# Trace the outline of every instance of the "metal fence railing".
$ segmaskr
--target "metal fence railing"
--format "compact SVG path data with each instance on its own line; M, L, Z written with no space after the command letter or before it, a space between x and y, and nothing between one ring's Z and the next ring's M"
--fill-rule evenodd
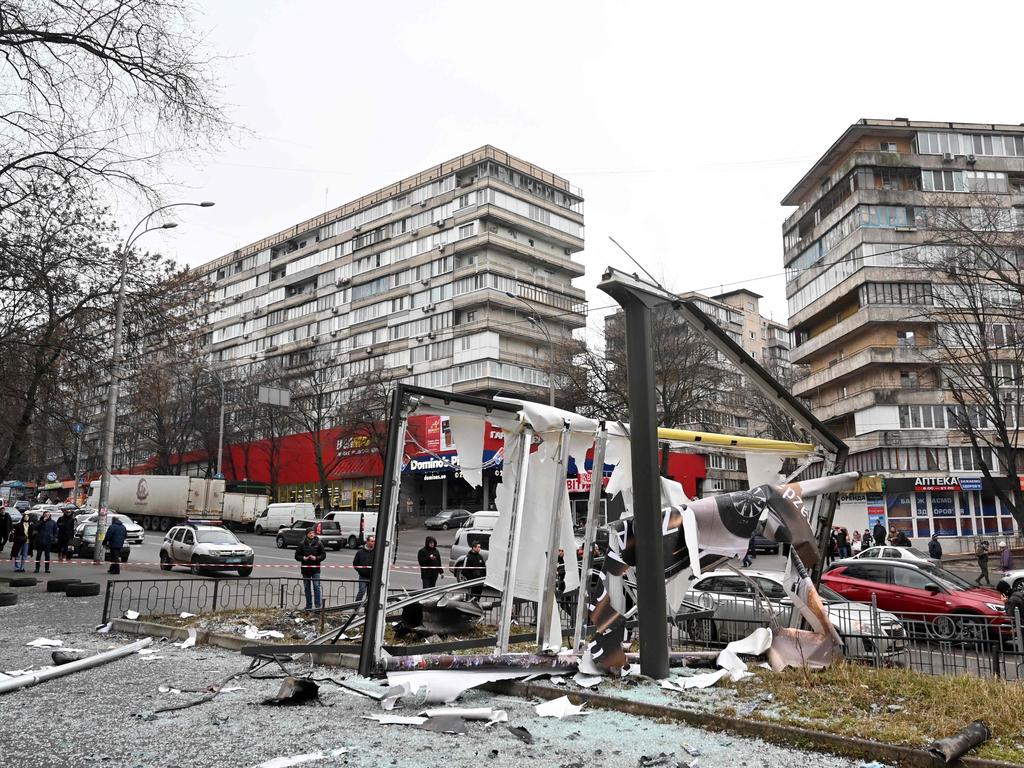
M844 641L844 656L852 661L878 667L903 667L929 674L987 676L1001 677L1010 680L1024 680L1024 628L1009 618L933 613L902 613L898 615L865 604L849 610L850 604L834 603L829 606L830 619ZM688 619L680 613L670 629L670 645L675 650L693 650L725 647L728 642L745 637L756 628L771 625L767 610L755 606L754 601L718 599L704 607L714 611L710 618ZM776 626L791 626L799 621L792 616L792 607L772 600Z
M169 615L184 612L200 614L218 611L275 609L284 610L299 610L305 605L303 579L295 577L269 577L271 578L208 579L207 578L108 580L104 601L102 621L106 622L113 616L120 616L130 609L142 615ZM358 580L332 580L322 579L320 584L325 605L335 606L353 602L357 594Z

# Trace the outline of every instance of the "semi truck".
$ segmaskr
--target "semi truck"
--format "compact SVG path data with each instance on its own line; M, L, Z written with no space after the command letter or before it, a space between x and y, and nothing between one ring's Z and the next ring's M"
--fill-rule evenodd
M255 521L258 515L269 506L268 496L257 494L225 493L223 503L223 519L230 527L251 532L254 528Z
M184 476L140 475L112 475L108 503L109 508L130 517L138 524L151 531L165 531L186 519L221 519L224 510L225 481ZM89 487L88 505L99 510L100 481L93 481Z

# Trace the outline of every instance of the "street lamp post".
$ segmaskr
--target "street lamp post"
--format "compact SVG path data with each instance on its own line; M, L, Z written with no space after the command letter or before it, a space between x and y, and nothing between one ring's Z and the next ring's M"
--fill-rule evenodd
M216 380L219 384L221 397L220 398L219 426L218 443L215 478L223 476L222 468L224 435L225 405L226 401L225 392L225 384L222 376L211 368L210 373Z
M519 302L529 310L532 314L526 316L527 321L542 331L547 341L549 349L548 358L548 379L549 405L554 408L555 402L554 379L554 347L552 338L547 324L531 306L524 299L509 291L504 291L505 295Z
M174 203L156 208L140 220L131 231L121 251L118 292L115 310L115 319L111 347L111 366L103 435L103 458L97 520L96 544L94 548L94 562L102 562L104 557L103 542L107 525L109 497L113 456L117 406L119 395L122 333L125 297L125 282L130 251L135 242L145 234L155 230L176 228L177 224L173 222L151 227L147 225L152 216L159 212L170 208L186 206L211 207L213 202L196 203ZM147 224L141 232L137 230Z

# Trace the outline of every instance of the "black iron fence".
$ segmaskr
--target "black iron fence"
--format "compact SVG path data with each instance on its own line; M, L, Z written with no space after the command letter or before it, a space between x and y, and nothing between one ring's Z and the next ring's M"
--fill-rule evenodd
M902 667L929 674L987 676L1001 677L1010 680L1024 680L1024 637L1021 626L1005 616L992 617L933 613L903 613L896 615L867 605L851 610L848 604L829 604L829 615L844 644L843 653L848 660L876 667ZM772 621L763 603L758 608L753 600L731 600L720 597L704 607L714 611L710 618L687 619L685 614L678 615L670 629L670 644L674 651L721 648L731 641L747 636L756 628L770 625ZM775 626L790 626L798 620L792 617L792 607L772 602Z
M213 579L151 579L111 580L107 582L102 620L105 624L111 617L119 617L131 609L142 615L170 615L184 612L200 614L218 611L276 609L298 610L305 606L303 579L296 577L269 577L265 578ZM336 606L354 602L357 594L358 580L321 579L321 589L325 606Z

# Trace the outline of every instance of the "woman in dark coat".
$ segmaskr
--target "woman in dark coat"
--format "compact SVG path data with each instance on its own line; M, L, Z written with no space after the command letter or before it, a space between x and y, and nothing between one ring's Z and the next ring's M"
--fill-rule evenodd
M24 565L25 561L28 556L28 543L31 532L29 522L23 517L21 521L13 526L11 533L12 548L11 557L15 562L15 572L24 572Z

